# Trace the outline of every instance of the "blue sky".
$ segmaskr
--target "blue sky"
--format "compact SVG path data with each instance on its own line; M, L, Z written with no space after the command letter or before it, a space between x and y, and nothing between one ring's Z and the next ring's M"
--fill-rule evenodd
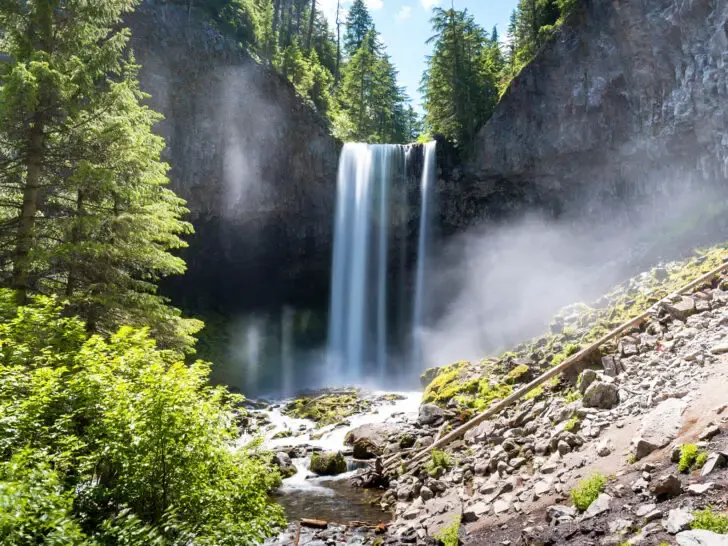
M424 44L431 35L431 30L429 21L432 7L440 4L448 8L453 1L456 9L467 8L479 24L490 32L493 26L497 25L501 40L505 39L508 24L511 12L515 9L518 0L365 0L368 5L386 48L399 72L400 84L405 87L414 104L418 106L421 100L418 89L422 73L425 67L425 57L431 53L431 46ZM333 29L337 0L319 0L319 4L326 14ZM347 8L352 0L342 0L342 10Z

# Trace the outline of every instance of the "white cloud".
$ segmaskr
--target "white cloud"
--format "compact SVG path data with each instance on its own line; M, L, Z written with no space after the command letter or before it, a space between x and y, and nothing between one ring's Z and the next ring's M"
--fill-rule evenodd
M331 29L335 31L335 27L337 4L337 0L317 0L317 8L323 12L328 22ZM340 16L339 18L342 23L345 21L347 12L347 7L351 2L351 0L340 0Z
M383 6L383 0L365 0L365 2L367 6L370 10L378 10L382 8Z
M440 4L440 0L420 0L422 5L424 9L429 11L430 10L435 6Z
M402 21L406 20L410 18L412 13L412 9L411 6L402 6L398 12L396 16L397 21Z

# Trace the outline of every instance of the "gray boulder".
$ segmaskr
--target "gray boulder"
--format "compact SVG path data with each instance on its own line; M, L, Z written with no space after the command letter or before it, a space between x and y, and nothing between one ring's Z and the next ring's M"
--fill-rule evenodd
M444 418L444 411L438 406L431 404L422 404L419 409L418 422L422 425L433 425L441 422Z
M613 384L600 381L595 381L585 391L582 401L583 406L587 407L603 409L611 409L619 403L619 397L618 390Z
M291 477L297 473L297 470L295 466L292 462L290 457L287 453L283 452L279 452L274 456L273 462L278 468L282 477L285 478Z
M678 546L728 546L728 535L722 535L706 530L692 530L680 532L676 536Z
M394 430L390 425L379 423L381 424L365 424L353 429L347 433L344 441L345 445L353 446L353 456L357 459L373 459L384 454L385 449L387 445L389 436Z

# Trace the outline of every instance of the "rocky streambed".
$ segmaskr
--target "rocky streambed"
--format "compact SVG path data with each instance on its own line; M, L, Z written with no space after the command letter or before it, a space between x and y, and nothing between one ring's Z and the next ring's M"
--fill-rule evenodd
M401 462L375 480L359 479L359 485L372 485L379 512L359 512L366 525L335 517L323 528L298 527L296 522L269 544L499 544L579 544L606 545L723 544L728 527L724 487L727 463L725 406L728 383L728 277L718 277L696 288L693 293L663 301L653 308L649 319L603 346L574 373L563 375L533 391L519 402L429 456L424 464L408 468L407 459L532 377L567 357L572 343L576 345L606 327L613 327L651 304L700 273L694 267L712 268L723 259L720 252L685 263L668 265L642 275L608 296L608 301L567 312L552 323L551 337L526 344L516 351L477 363L462 363L426 373L425 403L420 406L417 392L401 400L380 400L342 423L315 427L268 409L272 426L267 443L278 451L279 464L285 468L288 459L300 470L283 485L301 483L330 488L330 516L356 515L346 511L353 495L362 500L364 493L350 490L346 479L332 483L306 474L306 460L318 451L341 451L348 462L343 478L352 478L355 466L396 456ZM678 469L686 445L695 450L695 461L685 469ZM702 520L725 517L725 527L704 525ZM287 438L275 437L282 429L299 430ZM379 513L387 524L377 527L371 518Z

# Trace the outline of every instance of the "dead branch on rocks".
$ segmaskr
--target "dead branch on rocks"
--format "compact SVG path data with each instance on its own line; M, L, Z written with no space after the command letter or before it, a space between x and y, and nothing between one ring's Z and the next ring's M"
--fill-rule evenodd
M690 291L716 276L728 268L728 261L703 275L655 303L646 311L609 332L596 341L567 359L559 365L552 368L481 413L475 416L468 422L456 428L449 433L423 449L408 459L401 459L398 453L384 462L384 468L386 472L392 472L397 464L402 464L407 472L413 471L429 455L432 450L441 448L461 437L469 430L483 422L495 416L533 390L552 378L567 370L575 364L583 360L604 344L643 322L665 303L669 302L674 298Z

